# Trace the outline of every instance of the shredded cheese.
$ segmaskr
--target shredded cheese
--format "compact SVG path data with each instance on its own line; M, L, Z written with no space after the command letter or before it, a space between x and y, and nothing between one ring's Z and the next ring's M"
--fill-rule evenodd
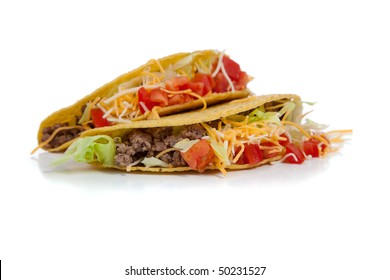
M225 176L227 175L227 172L223 165L218 157L215 157L214 161L213 162L215 166L215 168L216 166L218 170Z
M221 51L223 52L220 52L217 65L213 73L212 74L213 79L219 72L221 68L222 62L222 61L224 54L225 51Z
M353 130L334 130L326 132L326 134L332 134L339 133L344 134L353 133Z
M179 149L173 148L169 148L165 150L156 155L155 157L158 159L163 155L169 152L173 151L177 151Z
M166 71L164 69L158 60L154 59L151 59L150 62L155 62L158 66L162 74L163 73Z
M231 92L235 92L235 89L233 83L227 73L223 63L221 65L221 70L224 76L228 82L229 84L228 90L230 89Z
M272 161L271 164L273 165L284 162L288 157L293 157L294 161L297 162L298 160L298 159L295 154L291 153L288 153L286 154L280 159L276 161Z
M108 115L109 117L111 113L114 109L115 108L112 108L108 110L108 112L107 110L103 116L104 119L107 119Z
M133 162L126 167L126 171L129 172L130 172L132 167L140 163L145 158L141 158Z
M221 53L220 51L218 62L216 68L212 74L213 79L215 77L216 77L220 70L228 82L229 85L228 90L229 88L231 92L235 92L235 89L233 83L228 75L224 66L223 61L224 51L222 51Z
M141 74L141 75L145 75L153 77L155 82L160 83L161 83L161 79L157 74L150 72L143 71Z
M135 87L121 91L108 98L103 101L105 104L109 104L118 98L125 95L132 93L136 93L138 92L140 88L144 87L146 89L152 89L161 87L164 84L156 84L154 85L146 85Z
M284 121L281 123L286 124L292 126L296 128L300 131L301 131L301 133L309 139L312 137L299 125L293 122L289 121Z
M146 106L144 102L140 101L139 104L145 112L149 112L150 111Z
M169 91L165 87L166 81L175 78L181 73L191 79L196 72L210 74L214 77L221 72L229 83L228 90L234 92L235 90L234 85L227 72L223 63L224 51L211 54L203 55L198 55L202 53L193 53L169 65L164 68L159 60L153 59L149 61L149 65L139 72L141 73L129 81L125 81L118 85L117 90L112 95L97 102L93 106L101 109L104 114L104 118L109 119L110 117L112 123L127 123L130 121L151 117L155 119L159 118L157 109L149 113L150 110L146 109L145 103L139 102L138 95L139 90L143 88L148 91L158 88L168 94L168 98L171 98L173 94L185 94L195 98L201 101L203 105L202 110L207 109L207 102L202 96L190 90ZM215 59L218 61L214 71L211 73ZM144 113L141 113L140 108L141 108Z

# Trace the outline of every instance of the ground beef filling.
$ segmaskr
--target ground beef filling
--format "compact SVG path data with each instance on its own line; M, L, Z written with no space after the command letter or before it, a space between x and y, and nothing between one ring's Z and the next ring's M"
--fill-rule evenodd
M80 127L81 128L66 129L59 131L55 136L48 144L44 146L44 148L49 149L55 148L60 146L65 143L74 139L75 138L77 138L84 129ZM46 141L53 133L57 128L69 126L69 124L67 123L60 123L49 127L44 128L42 132L42 136L41 141L42 142Z
M178 128L166 127L142 129L135 129L131 131L129 135L122 139L122 143L116 145L115 165L121 167L125 167L142 158L147 157L153 157L165 150L174 146L178 142L186 138L192 140L199 139L206 135L206 132L201 125L196 124L196 125L185 126ZM188 166L182 157L180 151L173 151L163 154L159 159L174 167ZM143 166L140 162L138 165Z

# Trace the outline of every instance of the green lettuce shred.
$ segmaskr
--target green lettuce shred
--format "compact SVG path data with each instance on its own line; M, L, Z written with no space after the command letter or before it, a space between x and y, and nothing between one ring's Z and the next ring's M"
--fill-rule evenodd
M154 157L145 157L142 161L141 163L145 165L147 167L168 167L168 164L161 160Z
M279 116L285 115L284 114L289 112L289 113L293 112L294 108L295 110L296 104L293 102L287 102L283 105L282 109L278 112Z
M215 152L218 158L223 161L224 165L226 166L230 166L230 162L228 157L227 152L224 146L213 139L211 139L210 142L211 146Z
M66 151L63 156L59 158L52 162L53 165L57 165L62 164L72 159L77 162L84 162L89 163L94 162L98 162L107 167L113 166L114 158L116 152L116 148L114 140L111 137L103 135L98 135L89 137L81 138L75 141Z
M82 115L82 116L78 122L78 124L82 124L89 121L91 119L91 115L92 103L90 102L88 102L85 109L84 110L83 114Z
M278 113L274 112L265 112L260 109L262 108L257 108L249 114L249 123L251 123L259 121L269 122L274 123L279 125L281 124Z
M249 123L251 123L259 121L269 122L274 123L278 125L281 125L280 117L287 113L290 113L287 117L288 120L291 119L291 112L293 112L297 105L293 102L286 102L280 110L279 112L265 112L264 106L261 106L257 108L249 114Z
M187 138L184 139L176 143L173 147L178 149L182 152L184 153L188 151L191 147L200 141L199 139L194 140L190 140Z

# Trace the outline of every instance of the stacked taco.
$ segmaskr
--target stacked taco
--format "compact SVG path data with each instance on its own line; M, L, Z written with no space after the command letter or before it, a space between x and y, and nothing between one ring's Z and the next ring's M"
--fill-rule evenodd
M118 125L128 124L145 119L159 119L160 117L200 108L205 109L209 106L235 99L245 98L251 93L246 87L251 78L246 72L242 71L240 65L223 52L210 50L187 53L180 53L156 60L154 59L134 70L118 77L72 105L55 112L42 121L38 133L38 147L51 152L64 150L84 132L101 127L114 127Z
M251 78L238 64L223 52L206 50L189 53L180 53L157 60L152 60L137 69L123 75L108 83L69 107L54 112L41 123L38 133L38 146L33 152L40 148L53 152L66 150L65 154L54 163L59 164L71 159L100 167L131 171L168 172L218 170L225 174L228 169L246 169L270 163L281 162L299 164L312 157L322 157L336 148L335 143L342 142L342 135L351 131L338 131L324 132L325 127L310 120L303 122L302 103L299 96L291 94L279 94L260 96L254 96L246 87Z

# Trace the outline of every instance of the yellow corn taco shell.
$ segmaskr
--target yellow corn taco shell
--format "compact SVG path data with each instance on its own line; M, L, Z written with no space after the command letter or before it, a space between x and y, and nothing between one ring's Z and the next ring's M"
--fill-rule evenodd
M221 61L225 54L212 50L207 50L190 53L180 53L156 60L152 60L140 67L118 77L72 105L55 112L41 122L37 136L39 145L38 147L51 152L62 151L78 138L82 131L94 128L90 120L91 108L99 106L105 114L105 118L109 120L116 119L110 123L114 126L126 123L175 114L180 112L192 110L228 101L247 97L251 92L245 88L234 90L229 86L229 91L217 93L211 92L200 98L187 89L184 93L164 91L168 97L172 98L174 94L189 95L196 98L185 103L162 106L156 106L153 111L131 115L132 110L138 106L138 93L131 92L126 95L126 91L133 91L143 86L152 88L156 87L171 75L187 76L191 81L195 72L213 74L209 72ZM62 138L59 145L53 145L48 140L53 133ZM85 119L86 123L80 123L80 119ZM71 132L66 135L61 134L66 131ZM138 111L142 111L144 108L138 108ZM251 78L247 76L247 83ZM54 132L57 128L60 131Z
M302 108L299 96L291 94L274 94L276 95L254 96L221 104L203 110L198 110L175 115L168 116L155 120L143 120L127 124L119 125L112 127L104 127L86 131L81 134L81 139L90 139L104 135L116 140L121 139L119 142L124 141L128 135L135 131L148 131L148 129L165 128L170 128L173 132L177 128L200 125L211 130L207 130L207 137L202 138L211 140L214 136L217 144L223 146L226 135L231 132L229 128L238 127L237 133L244 133L237 138L244 142L251 142L260 144L262 140L256 140L256 130L264 130L260 134L260 138L275 142L278 139L284 139L280 135L286 131L283 125L277 126L278 125L268 123L276 120L272 119L250 123L247 116L252 112L252 117L257 107L266 111L271 112L269 116L283 117L276 114L281 108L288 107L284 104L293 104L293 110L282 113L288 117L288 122L294 124L299 124L302 113ZM283 147L280 147L280 152L270 157L264 158L259 162L253 164L232 162L234 157L231 153L227 153L230 158L229 162L224 162L220 160L220 155L216 155L213 161L206 166L201 170L219 170L224 172L228 169L246 169L255 167L279 160L283 157L285 152ZM123 166L116 165L115 161L111 164L105 166L99 158L94 157L89 163L98 167L113 168L126 171L167 172L178 172L195 170L189 166L182 166L174 167L169 165L165 167L159 166L140 166L140 164ZM225 145L225 149L232 151L232 145L240 146L235 139L229 139ZM248 127L249 135L245 135L245 125L246 123ZM73 158L67 151L65 157ZM267 131L271 131L269 135L261 135ZM241 120L241 124L236 120L237 118ZM116 155L118 155L118 148L116 148ZM224 132L225 136L221 136Z

